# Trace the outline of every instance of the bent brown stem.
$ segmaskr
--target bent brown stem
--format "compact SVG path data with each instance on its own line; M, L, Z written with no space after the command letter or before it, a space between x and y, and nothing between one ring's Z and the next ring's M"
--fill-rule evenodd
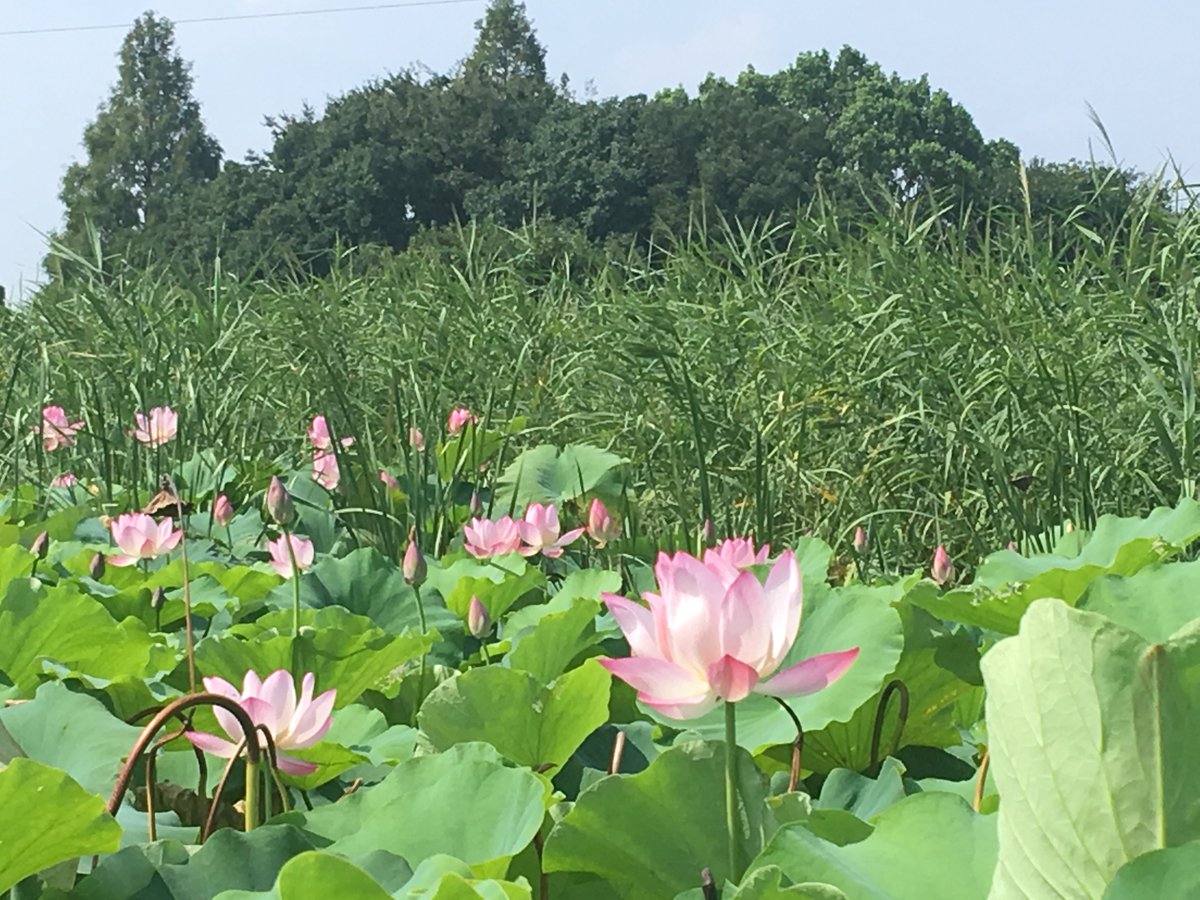
M245 737L236 747L234 755L229 759L215 788L213 797L200 832L198 843L203 844L211 835L219 807L219 803L232 770L243 749L248 746ZM248 819L253 814L248 802L244 814ZM253 775L253 771L246 771L247 782Z
M204 752L194 745L188 744L197 760L198 774L197 794L202 801L206 796L207 786L207 762ZM156 706L139 711L125 721L129 724L135 725L143 719L160 711L162 707ZM183 731L190 730L192 726L190 714L186 716L177 712L173 717L179 721L183 727Z
M804 742L804 730L798 716L782 698L773 697L785 711L793 722L797 735L792 744L792 753L787 790L788 793L794 792L798 784L801 767Z
M977 776L973 804L973 808L976 813L980 812L984 794L986 779L990 764L990 749L985 749L980 765Z
M165 723L186 709L202 705L217 706L226 710L236 719L242 731L248 766L257 768L261 758L261 751L257 740L252 740L256 728L246 711L235 701L215 693L189 694L177 699L158 711L140 733L119 773L117 781L107 805L108 813L115 817L130 783L136 764ZM254 827L252 812L247 803L246 820L247 831Z
M147 753L145 772L146 806L148 821L148 834L150 842L157 841L157 827L155 818L154 793L156 785L156 760L159 750L167 744L183 735L188 728L184 728L170 733L159 739L152 745Z
M619 772L626 740L626 736L624 732L618 729L614 742L610 761L609 774L618 774Z
M872 730L869 771L873 772L879 764L879 756L883 725L889 702L893 694L900 695L897 726L892 741L893 748L898 747L908 717L910 698L908 688L901 679L894 679L886 685L881 695Z

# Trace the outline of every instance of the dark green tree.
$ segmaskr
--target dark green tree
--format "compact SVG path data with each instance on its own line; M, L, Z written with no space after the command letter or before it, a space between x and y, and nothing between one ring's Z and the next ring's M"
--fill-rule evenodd
M88 226L94 229L106 251L126 252L149 248L155 224L163 218L170 203L191 187L214 178L220 169L221 148L205 129L198 104L193 95L190 66L177 52L172 22L148 12L137 20L119 52L118 80L105 104L83 134L87 160L71 165L64 178L60 196L66 208L66 227L59 237L63 245L88 253Z

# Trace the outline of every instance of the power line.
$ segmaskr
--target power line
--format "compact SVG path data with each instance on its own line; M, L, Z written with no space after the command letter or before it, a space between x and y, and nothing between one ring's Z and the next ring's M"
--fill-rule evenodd
M386 10L404 8L453 5L482 2L482 0L406 0L408 1L355 6L231 15L203 17L172 20L173 24L178 25L281 18L355 12ZM55 27L0 31L0 37L114 30L131 28L133 23L105 24Z

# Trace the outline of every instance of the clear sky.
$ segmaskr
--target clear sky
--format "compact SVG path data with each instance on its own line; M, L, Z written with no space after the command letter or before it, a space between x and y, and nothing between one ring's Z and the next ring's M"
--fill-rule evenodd
M1025 155L1061 160L1105 154L1085 107L1090 102L1103 119L1122 163L1144 170L1158 169L1169 151L1193 181L1200 178L1200 120L1193 107L1200 57L1189 45L1200 30L1200 3L1195 0L1142 0L1138 2L1055 0L525 0L555 76L566 71L578 91L590 80L599 96L627 95L681 84L692 91L709 71L732 78L748 64L765 73L784 67L800 52L851 44L888 70L913 78L923 73L967 108L986 138L1008 137ZM246 21L180 24L176 33L180 50L194 65L195 88L209 129L233 159L268 145L263 115L299 111L306 101L320 109L327 98L414 62L443 72L469 52L485 1L457 4ZM82 131L111 90L123 29L0 37L0 282L13 296L16 284L38 279L44 234L62 222L57 189L66 166L79 156ZM59 0L37 3L0 0L0 31L132 22L149 0ZM159 0L154 9L173 19L366 5L372 0Z

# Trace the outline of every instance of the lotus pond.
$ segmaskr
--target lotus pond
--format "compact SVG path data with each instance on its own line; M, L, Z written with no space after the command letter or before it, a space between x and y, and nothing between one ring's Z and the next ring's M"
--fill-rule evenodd
M172 454L176 414L164 407L139 416L127 438L140 475L123 485L66 472L0 498L0 890L18 898L536 898L540 900L841 898L1180 897L1200 894L1200 799L1194 762L1200 695L1200 565L1188 553L1200 535L1200 504L1190 500L1137 517L1101 516L1092 530L1063 527L1038 539L1050 553L1009 546L978 560L954 560L934 546L924 569L894 572L879 564L865 529L840 553L818 532L784 548L698 524L694 535L643 534L623 458L594 446L541 444L509 453L510 425L495 427L460 408L435 435L410 430L404 459L362 466L367 449L316 416L294 459L222 460L208 450L181 461ZM59 407L47 407L33 437L48 461L72 452L85 426Z

